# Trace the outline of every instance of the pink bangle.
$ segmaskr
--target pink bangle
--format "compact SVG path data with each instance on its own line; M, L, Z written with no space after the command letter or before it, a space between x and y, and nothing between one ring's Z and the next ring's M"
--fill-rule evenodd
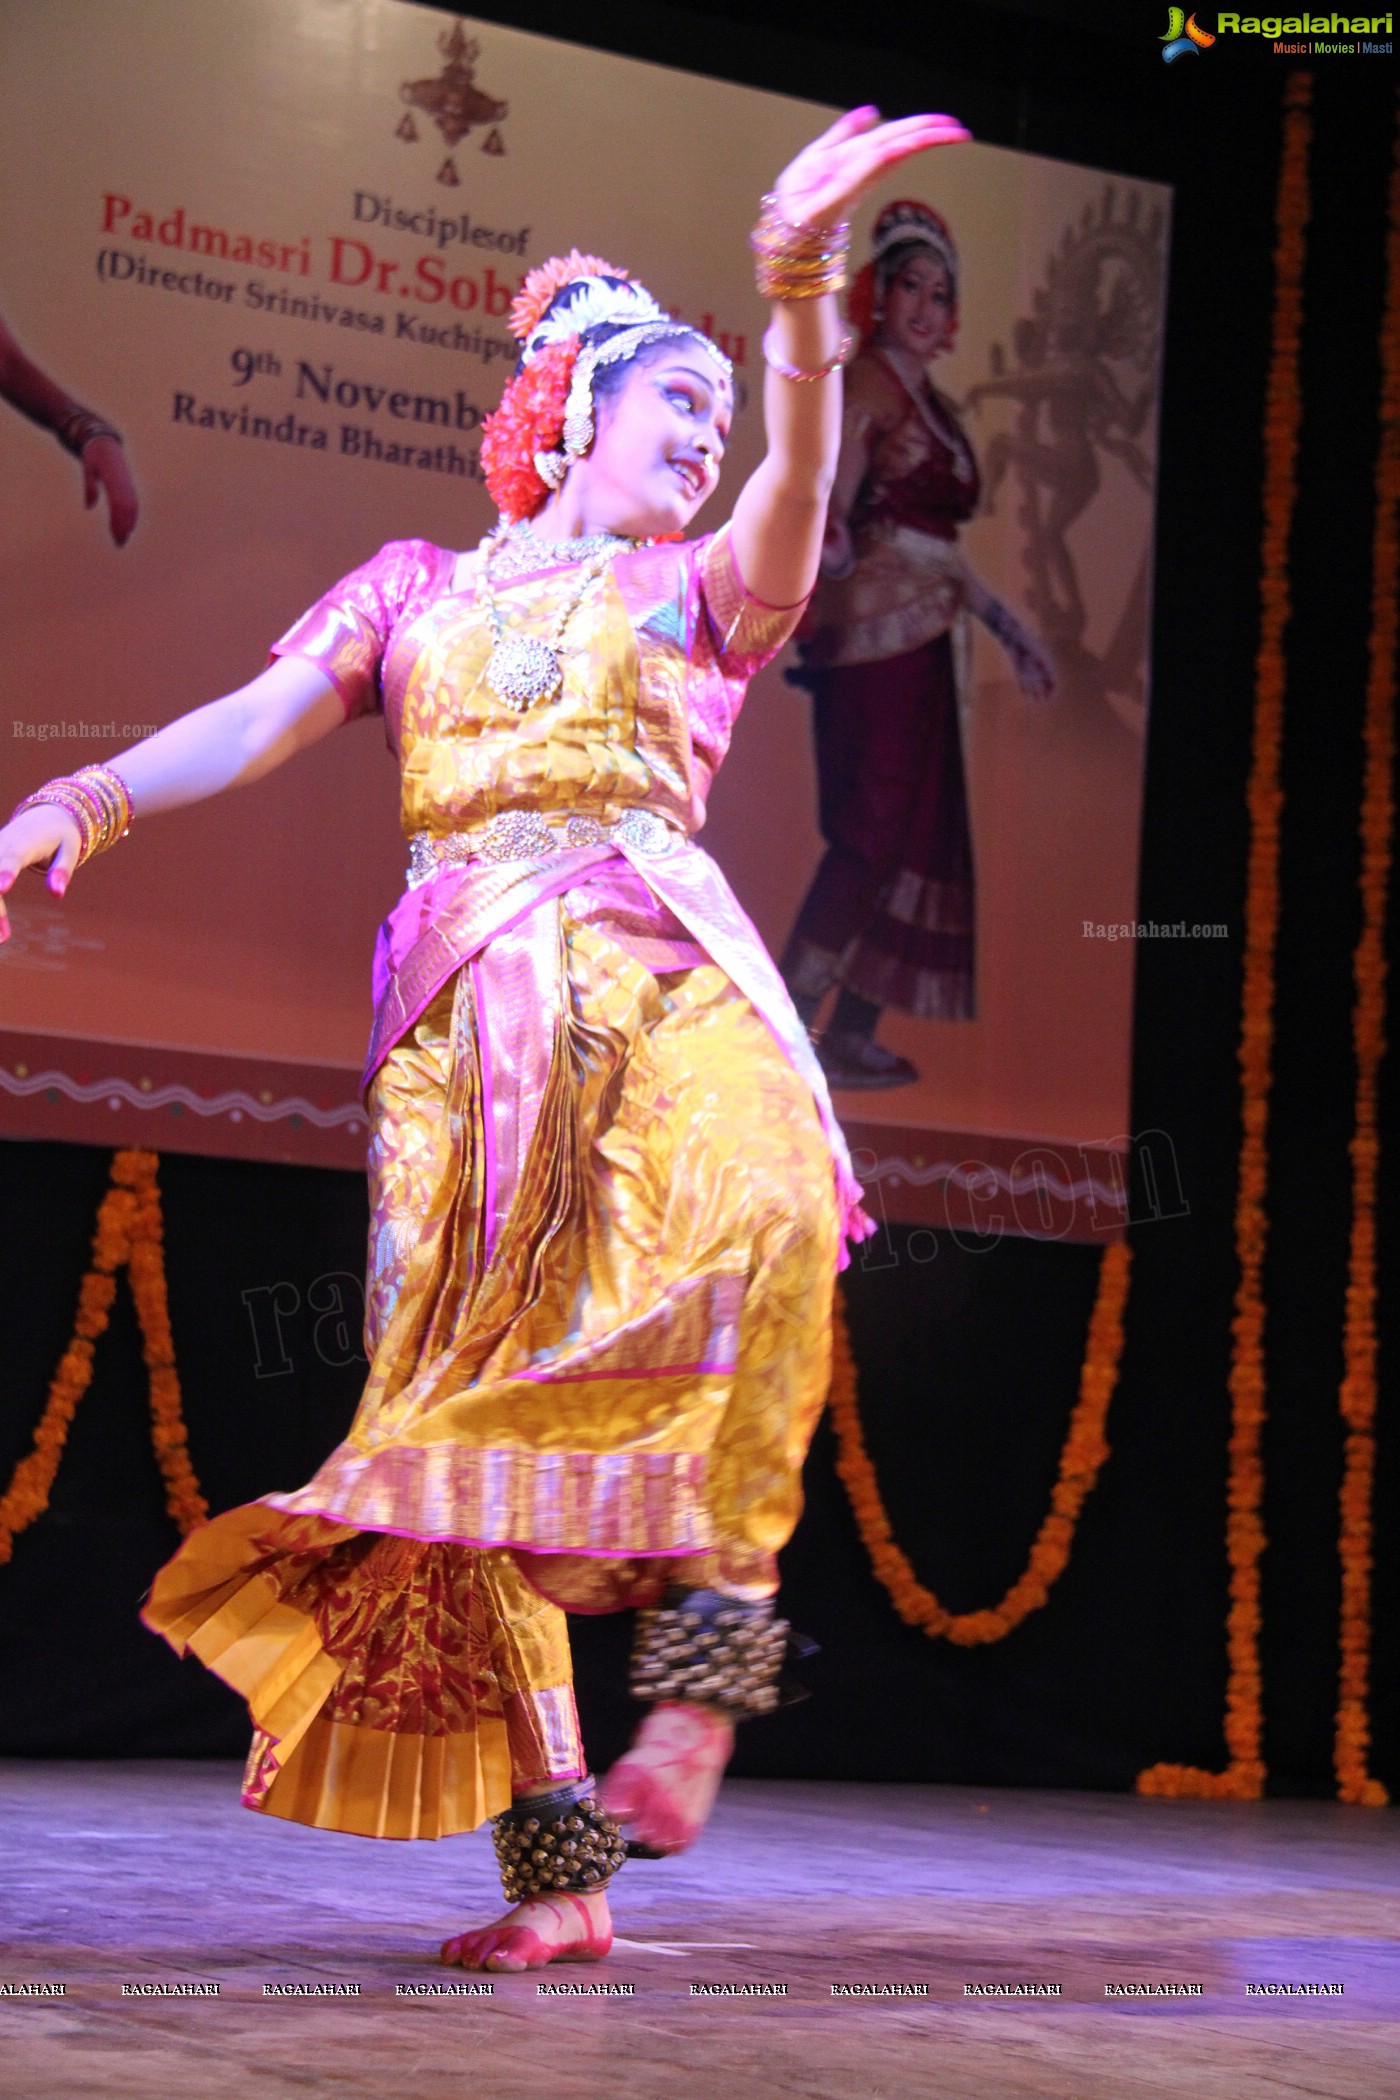
M816 381L829 376L848 362L854 348L854 337L850 331L844 331L840 345L835 355L820 368L807 370L794 367L776 355L771 343L771 324L763 339L762 347L764 359L769 368L783 378L800 383Z

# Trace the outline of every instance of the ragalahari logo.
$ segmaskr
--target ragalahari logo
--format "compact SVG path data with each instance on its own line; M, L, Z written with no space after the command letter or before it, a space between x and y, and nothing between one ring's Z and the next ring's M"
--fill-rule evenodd
M1180 6L1170 6L1168 29L1161 40L1164 44L1163 59L1169 63L1187 53L1198 54L1216 41L1215 36L1201 29L1197 24L1194 13L1188 18Z

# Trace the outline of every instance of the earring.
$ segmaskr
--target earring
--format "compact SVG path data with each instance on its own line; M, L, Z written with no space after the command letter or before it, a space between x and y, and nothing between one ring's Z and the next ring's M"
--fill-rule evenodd
M571 378L566 404L561 443L566 460L571 461L586 456L595 435L592 389L593 376L597 361L593 353L585 351L577 358Z

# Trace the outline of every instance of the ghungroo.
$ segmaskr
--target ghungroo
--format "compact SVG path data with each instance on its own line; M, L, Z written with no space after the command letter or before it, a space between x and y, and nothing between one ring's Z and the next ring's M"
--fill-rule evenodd
M505 1896L512 1902L563 1891L583 1892L603 1889L626 1859L625 1844L618 1824L597 1805L591 1776L551 1793L521 1802L493 1819L493 1839Z
M664 1700L720 1706L736 1720L773 1711L780 1703L779 1676L789 1635L788 1622L775 1617L771 1599L749 1604L711 1590L670 1590L660 1606L639 1612L629 1685L636 1699L653 1703Z

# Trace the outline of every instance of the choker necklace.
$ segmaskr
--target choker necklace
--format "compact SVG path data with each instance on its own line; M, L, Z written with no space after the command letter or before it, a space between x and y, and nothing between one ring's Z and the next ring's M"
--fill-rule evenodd
M499 528L482 545L483 576L489 570L497 581L503 582L534 570L592 562L598 555L614 556L647 543L607 531L564 540L546 539L532 531L524 521Z

